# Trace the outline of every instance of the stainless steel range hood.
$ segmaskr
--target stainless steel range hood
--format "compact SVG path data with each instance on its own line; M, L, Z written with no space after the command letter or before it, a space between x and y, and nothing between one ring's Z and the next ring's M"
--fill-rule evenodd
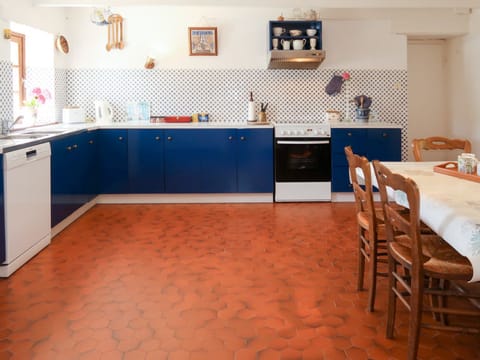
M268 69L317 69L322 62L325 58L325 50L271 50L269 53L269 58Z

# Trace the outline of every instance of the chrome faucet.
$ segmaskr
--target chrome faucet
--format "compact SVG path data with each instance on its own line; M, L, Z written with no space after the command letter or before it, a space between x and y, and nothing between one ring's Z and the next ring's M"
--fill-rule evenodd
M1 131L2 135L6 135L10 132L12 128L16 123L24 118L24 116L20 115L9 125L9 121L7 120L2 121L2 126Z

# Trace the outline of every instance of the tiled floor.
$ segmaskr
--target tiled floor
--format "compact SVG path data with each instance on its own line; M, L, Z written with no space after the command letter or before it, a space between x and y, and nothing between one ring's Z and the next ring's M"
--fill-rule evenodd
M377 312L366 312L367 292L356 292L356 232L353 221L354 204L306 203L299 204L128 205L103 205L95 207L54 239L51 245L8 279L0 280L0 359L170 359L219 359L405 359L406 353L407 314L400 307L396 339L385 339L386 283L380 278ZM419 357L423 359L480 359L480 336L422 330Z

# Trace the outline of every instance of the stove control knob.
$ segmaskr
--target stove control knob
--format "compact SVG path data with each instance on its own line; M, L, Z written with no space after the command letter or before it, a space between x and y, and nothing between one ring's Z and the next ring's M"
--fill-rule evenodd
M317 135L320 133L316 130L313 130L313 135Z
M305 133L305 131L303 130L299 130L298 129L297 134L302 135L306 134Z

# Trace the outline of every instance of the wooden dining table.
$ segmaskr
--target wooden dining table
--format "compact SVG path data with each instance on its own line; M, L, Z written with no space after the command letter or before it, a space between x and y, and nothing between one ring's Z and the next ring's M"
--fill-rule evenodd
M434 172L434 167L445 162L381 162L393 172L401 174L414 180L419 188L420 198L420 218L425 223L462 255L468 258L473 267L473 275L470 282L480 282L480 182L468 180L445 174ZM391 194L398 203L404 206L408 206L405 194L397 193ZM378 186L372 166L372 182L374 186Z

